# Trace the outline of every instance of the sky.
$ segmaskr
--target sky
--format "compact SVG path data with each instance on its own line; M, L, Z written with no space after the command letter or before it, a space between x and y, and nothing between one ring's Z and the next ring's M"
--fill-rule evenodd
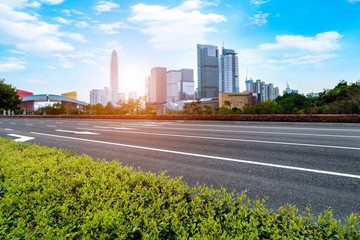
M43 0L0 0L0 77L17 88L39 94L49 93L56 94L73 91L78 91L78 99L89 102L89 92L93 89L101 89L110 85L110 57L112 50L116 50L119 56L119 92L137 91L139 96L144 95L145 78L150 74L150 68L159 66L174 70L185 68L194 69L196 83L197 74L196 44L210 44L235 50L239 56L240 91L245 91L245 78L259 79L278 87L282 91L288 82L292 89L297 89L301 93L318 92L332 88L341 80L352 82L360 81L360 0L172 0Z

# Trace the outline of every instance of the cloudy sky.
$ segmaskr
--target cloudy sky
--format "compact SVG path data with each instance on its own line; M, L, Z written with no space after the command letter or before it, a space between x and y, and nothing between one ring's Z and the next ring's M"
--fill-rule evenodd
M151 67L160 66L170 69L192 68L196 70L196 43L205 43L233 49L238 52L240 73L241 91L243 91L246 76L272 83L281 90L285 88L287 80L292 88L297 89L302 93L315 92L334 87L342 78L352 83L360 79L360 0L189 0L95 0L0 0L0 77L20 89L34 92L35 94L46 93L59 94L70 91L78 91L79 99L89 101L89 90L109 86L110 53L115 48L119 56L119 82L121 92L137 91L141 96L144 92L144 78L149 74Z

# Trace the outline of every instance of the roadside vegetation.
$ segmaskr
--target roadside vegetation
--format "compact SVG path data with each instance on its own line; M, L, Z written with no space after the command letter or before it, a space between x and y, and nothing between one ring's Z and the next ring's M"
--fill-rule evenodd
M162 173L157 174L147 173L122 165L116 161L108 162L93 159L85 155L77 156L77 154L68 150L61 150L16 142L0 138L0 239L360 239L359 216L352 213L344 222L334 219L330 208L317 218L310 213L310 207L305 213L299 213L295 206L287 205L276 210L267 209L265 199L250 200L244 192L240 194L228 193L225 189L215 190L211 187L201 186L191 188L180 178L171 178Z

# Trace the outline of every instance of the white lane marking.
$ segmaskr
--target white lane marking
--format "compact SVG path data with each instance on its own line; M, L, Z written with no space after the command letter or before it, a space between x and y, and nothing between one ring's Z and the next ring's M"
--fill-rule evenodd
M87 123L78 123L78 125L90 125Z
M264 134L268 134L289 135L293 135L310 136L327 137L331 137L350 138L360 138L360 136L342 135L321 134L314 134L308 133L310 134L304 133L298 133L294 132L290 133L284 132L263 132L255 131L235 130L226 130L208 129L204 129L184 128L163 128L163 127L164 126L159 126L157 127L162 127L161 130L185 130L194 132L197 131L216 132L222 132L241 133L245 133ZM103 128L108 128L117 129L119 128L111 127L101 127ZM96 127L100 127L101 126L94 126Z
M58 129L54 130L60 132L65 132L77 134L84 135L99 135L99 133L90 132L86 131L82 132L78 131L65 130Z
M34 137L30 137L21 135L13 134L6 134L9 136L16 137L19 139L14 139L15 142L24 142L35 139Z
M25 124L29 126L33 126L33 124Z
M53 128L57 126L53 125L47 125L47 127L50 127Z
M120 127L113 127L99 126L93 126L96 128L102 128L109 129L124 130L132 130L135 128ZM78 129L80 129L79 127Z
M64 122L57 122L55 123L61 124Z
M199 127L197 126L215 127L219 128L221 127L225 127L230 128L228 127L235 128L252 128L271 129L279 129L298 130L310 130L329 131L356 131L360 132L360 129L347 129L319 128L310 128L306 127L302 128L298 127L267 127L248 125L250 126L244 125L240 126L236 125L221 125L201 124L186 124L188 123L183 124L173 123L169 123L169 125L177 125L190 126L194 126Z
M360 179L360 175L356 175L336 172L326 171L314 169L296 167L283 165L273 164L268 163L237 159L221 157L208 155L199 154L184 152L170 150L155 148L147 147L132 145L124 144L95 140L79 138L63 136L34 132L30 133L33 134L51 137L61 138L81 141L95 143L111 145L138 149L154 151L169 153L183 155L203 158L214 159L218 160L235 162L256 165L285 169L300 171L306 172L317 173L336 176L346 177Z
M13 131L13 129L5 128L3 129L6 131Z
M329 148L342 149L355 150L360 150L360 148L354 147L339 146L331 145L324 145L312 144L300 143L280 142L270 141L256 140L227 138L211 137L202 136L180 135L172 134L152 133L138 132L111 130L102 129L98 129L98 131L106 131L117 132L133 134L152 135L162 136L177 137L188 138L203 139L216 140L229 141L250 142L259 143L274 144L283 145L304 146L310 147ZM87 130L87 128L76 128L79 129Z

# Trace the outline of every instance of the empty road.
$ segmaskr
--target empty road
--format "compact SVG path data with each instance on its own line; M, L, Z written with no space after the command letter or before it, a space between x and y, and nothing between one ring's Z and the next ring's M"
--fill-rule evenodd
M229 191L234 190L240 192L246 189L251 198L268 196L266 207L276 209L287 203L294 204L303 212L308 204L312 204L312 213L318 215L329 207L333 209L335 217L343 219L351 213L360 213L360 124L318 123L235 122L203 121L173 121L61 119L0 118L0 137L13 139L18 141L33 142L51 147L66 148L98 158L109 160L118 160L125 165L132 165L136 168L157 173L163 169L172 177L181 176L191 186L196 186L197 181L201 184L212 185L216 188L223 186Z

